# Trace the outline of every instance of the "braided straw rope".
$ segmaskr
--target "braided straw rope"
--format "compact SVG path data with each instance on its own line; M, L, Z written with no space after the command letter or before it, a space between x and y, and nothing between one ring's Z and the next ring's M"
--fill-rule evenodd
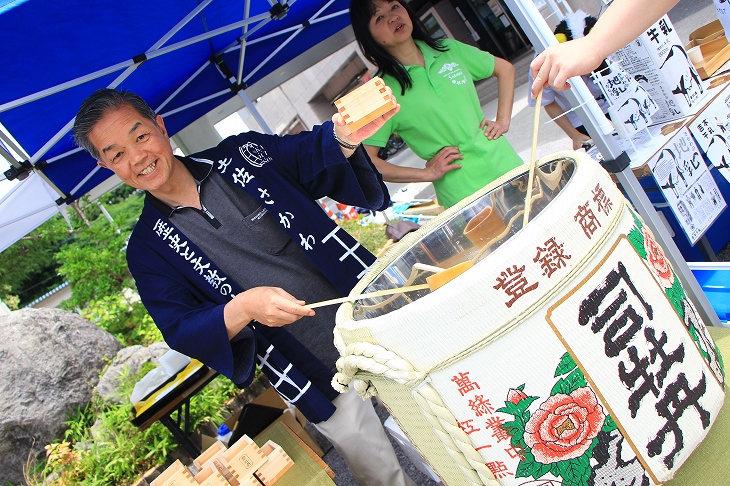
M333 387L342 393L347 390L347 385L353 380L358 372L365 372L384 377L409 387L415 386L425 378L426 372L417 372L409 362L379 345L362 342L358 342L347 345L343 357L338 359L336 365L339 371L332 380Z
M414 391L413 396L426 418L433 427L434 431L441 441L450 456L462 470L466 479L477 485L499 486L500 484L486 465L481 455L476 451L467 434L459 427L455 418L444 404L439 395L429 384L425 383Z

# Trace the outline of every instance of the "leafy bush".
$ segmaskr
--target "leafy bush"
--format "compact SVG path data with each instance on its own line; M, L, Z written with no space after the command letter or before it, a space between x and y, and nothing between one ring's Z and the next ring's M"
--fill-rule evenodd
M0 299L9 305L13 302L20 307L24 306L64 281L55 274L59 265L53 257L61 246L70 240L70 231L66 221L58 214L25 237L18 241L2 252L0 259Z
M144 197L143 193L134 193L123 200L106 208L114 220L115 223L122 232L130 233L136 223L138 218L141 213L144 201Z
M378 250L384 246L388 239L385 233L385 225L373 223L366 225L361 224L362 218L361 214L357 219L349 220L342 220L337 223L364 247L374 254L377 254Z
M163 340L162 335L138 297L131 289L126 289L123 295L118 294L104 297L90 301L88 305L80 312L83 317L95 323L100 327L116 337L126 346L137 345L146 346Z
M110 191L105 195L105 203L110 205L117 204L125 200L131 195L137 191L136 189L126 184L121 184L121 185Z
M126 234L117 231L114 226L103 220L91 226L79 230L73 244L65 246L56 256L57 261L61 264L57 272L69 281L72 291L72 298L64 302L64 308L69 309L80 309L92 300L117 294L129 283L131 277L128 271L125 256L123 249L126 243Z

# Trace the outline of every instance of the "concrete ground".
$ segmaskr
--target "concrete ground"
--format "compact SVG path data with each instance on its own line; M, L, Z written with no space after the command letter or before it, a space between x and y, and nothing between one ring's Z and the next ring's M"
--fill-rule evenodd
M527 73L533 54L529 53L514 62L517 72L516 79L515 98L510 129L506 136L522 159L529 162L532 142L534 110L527 105L528 88L527 83ZM709 0L681 0L668 14L682 42L686 42L691 31L717 18L713 3ZM547 115L542 111L538 138L537 157L572 148L571 140L553 123L549 121ZM357 485L341 456L326 443L326 439L318 437L326 453L324 459L337 475L334 480L338 486L350 486ZM487 81L479 84L478 89L483 110L487 118L493 119L496 112L496 82ZM432 198L436 195L430 183L408 184L387 183L392 196L397 197L399 191L407 191L416 198ZM419 486L428 486L438 484L419 471L395 442L392 441L404 469ZM424 162L406 147L388 160L394 164L411 167L422 167ZM382 421L387 419L388 413L383 406L375 404ZM723 251L718 257L727 262L728 251ZM316 430L310 430L313 436L317 435Z

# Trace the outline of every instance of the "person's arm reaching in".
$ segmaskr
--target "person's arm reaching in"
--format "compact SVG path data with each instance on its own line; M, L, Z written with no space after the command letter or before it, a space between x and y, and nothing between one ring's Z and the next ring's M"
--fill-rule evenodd
M480 128L484 130L484 134L488 139L493 140L506 133L509 129L511 118L512 108L514 101L514 92L515 70L514 66L506 60L496 57L493 75L498 79L498 95L497 112L495 121L489 121L485 119L481 123Z
M606 57L636 39L641 33L664 15L676 4L679 0L614 0L586 37L550 46L533 60L530 66L534 79L531 89L531 95L534 99L542 87L547 85L558 90L569 89L568 79L575 76L587 74L599 66Z

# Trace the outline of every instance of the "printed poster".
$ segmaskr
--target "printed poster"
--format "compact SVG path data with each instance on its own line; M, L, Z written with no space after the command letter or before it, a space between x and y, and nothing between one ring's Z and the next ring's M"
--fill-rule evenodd
M689 125L689 129L701 151L706 155L708 159L724 178L730 182L730 126L730 90L725 90L706 107Z
M694 245L726 207L726 203L708 169L698 147L695 143L687 127L683 127L662 149L649 160L648 165L657 183L691 244Z

